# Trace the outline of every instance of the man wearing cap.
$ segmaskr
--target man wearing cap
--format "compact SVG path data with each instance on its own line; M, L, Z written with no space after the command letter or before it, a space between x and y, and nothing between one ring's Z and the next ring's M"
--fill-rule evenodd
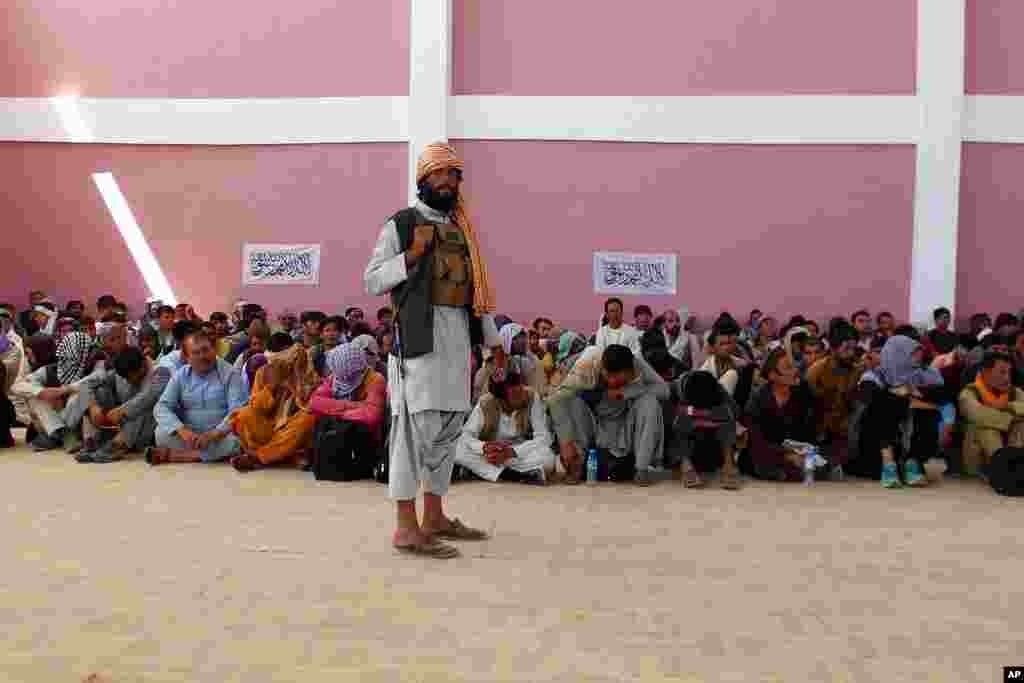
M34 330L31 334L41 333L53 336L56 331L56 325L59 315L53 302L47 299L45 299L38 304L33 306L31 313L31 320Z
M46 295L43 291L34 290L29 294L30 304L29 308L21 312L18 318L19 327L25 332L24 337L31 336L40 331L33 316L35 312L35 307L42 303L46 299Z
M127 325L117 322L102 322L96 324L96 331L98 344L91 352L91 367L105 371L113 368L113 357L126 349L128 345L127 332Z
M470 350L477 343L493 349L499 381L505 375L505 353L494 323L494 297L474 225L469 219L461 186L464 164L447 144L429 144L417 163L416 175L419 201L391 217L384 225L364 275L365 286L370 295L389 295L395 318L396 339L389 362L388 385L393 418L390 440L389 495L397 503L397 526L392 545L404 552L442 558L458 557L459 551L439 539L482 540L488 535L445 516L441 503L450 483L456 443L470 408ZM423 521L417 521L416 499L419 481L425 480Z

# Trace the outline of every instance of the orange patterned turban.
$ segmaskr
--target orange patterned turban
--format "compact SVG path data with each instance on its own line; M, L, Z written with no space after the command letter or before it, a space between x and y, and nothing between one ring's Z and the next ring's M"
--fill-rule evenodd
M460 187L455 209L452 214L453 221L462 228L470 251L474 290L473 303L475 315L493 314L496 310L494 294L490 284L488 271L481 255L476 231L466 209L466 198ZM452 147L443 143L433 143L426 147L418 160L416 170L416 179L418 184L431 173L437 170L455 168L462 170L465 164L457 155Z

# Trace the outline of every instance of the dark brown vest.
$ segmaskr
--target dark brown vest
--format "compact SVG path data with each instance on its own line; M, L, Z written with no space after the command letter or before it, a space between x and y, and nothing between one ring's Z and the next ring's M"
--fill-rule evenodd
M390 293L398 334L395 346L392 353L403 358L414 358L432 353L433 349L434 306L433 302L434 268L433 247L408 272L406 281L394 287ZM403 253L409 249L413 242L416 225L432 224L443 230L447 226L426 220L413 206L400 211L391 218L395 224L401 247ZM470 323L470 341L473 346L483 343L481 320L474 314L471 306L466 306Z

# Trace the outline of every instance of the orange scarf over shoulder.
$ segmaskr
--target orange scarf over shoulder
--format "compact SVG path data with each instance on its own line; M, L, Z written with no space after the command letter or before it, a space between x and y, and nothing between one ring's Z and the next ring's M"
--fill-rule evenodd
M975 381L974 385L981 397L982 403L987 407L1005 411L1009 407L1010 392L1007 392L1000 396L998 396L987 387L983 381L980 372Z

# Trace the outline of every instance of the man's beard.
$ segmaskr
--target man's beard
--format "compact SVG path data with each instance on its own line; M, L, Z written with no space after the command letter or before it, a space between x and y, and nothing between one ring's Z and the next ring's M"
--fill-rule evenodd
M666 327L665 330L669 335L670 337L675 338L679 336L681 332L681 327Z
M423 202L432 208L445 214L449 213L454 209L457 204L458 198L457 193L450 191L443 193L425 183L418 187L418 196Z

